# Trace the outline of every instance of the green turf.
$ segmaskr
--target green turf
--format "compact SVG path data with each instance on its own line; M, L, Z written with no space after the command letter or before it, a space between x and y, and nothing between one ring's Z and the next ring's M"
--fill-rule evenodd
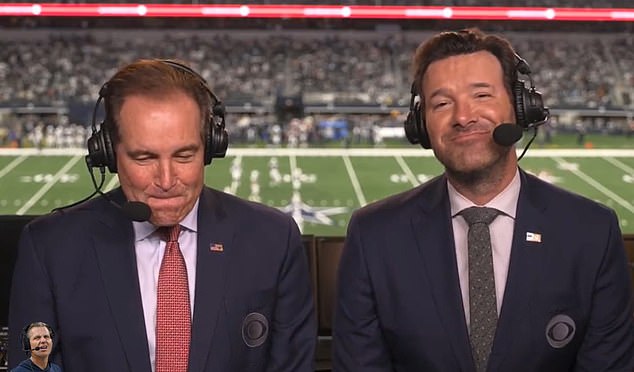
M245 152L237 153L224 159L216 159L206 168L205 183L212 187L234 193L243 198L258 201L281 209L286 207L289 214L295 214L304 234L339 236L344 234L351 212L363 205L408 189L442 173L442 167L429 152L411 148L402 150L369 150L364 153L337 152L331 156L319 156L315 153L273 154L272 150L263 149L259 156ZM44 214L57 207L80 199L92 193L93 187L82 157L66 155L47 156L23 155L0 155L0 214ZM634 234L634 156L630 153L616 157L606 157L602 155L578 157L579 152L547 157L526 156L519 164L526 170L565 188L607 205L617 212L623 233ZM269 169L269 161L276 156L281 181L276 184ZM109 189L118 185L116 176L107 174L103 189ZM239 170L234 172L239 178L232 178L232 167ZM533 156L539 151L528 152Z

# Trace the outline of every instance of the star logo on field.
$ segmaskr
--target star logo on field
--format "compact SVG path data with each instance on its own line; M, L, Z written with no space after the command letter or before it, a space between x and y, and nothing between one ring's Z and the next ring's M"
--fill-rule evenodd
M298 192L294 192L291 201L288 205L277 208L284 213L294 218L296 222L301 228L305 222L313 223L330 226L335 224L330 216L347 213L349 209L346 207L317 207L311 206L303 202Z

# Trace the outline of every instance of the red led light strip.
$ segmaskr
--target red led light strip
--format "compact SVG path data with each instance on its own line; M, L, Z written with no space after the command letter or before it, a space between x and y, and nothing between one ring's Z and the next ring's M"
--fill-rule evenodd
M481 20L523 20L586 21L614 21L629 22L634 21L634 9L620 8L529 8L505 7L443 7L421 6L349 6L327 5L323 6L301 5L252 5L230 4L226 5L136 4L105 4L11 3L0 3L0 16L91 17L197 17L224 18L333 18L376 19L446 19Z

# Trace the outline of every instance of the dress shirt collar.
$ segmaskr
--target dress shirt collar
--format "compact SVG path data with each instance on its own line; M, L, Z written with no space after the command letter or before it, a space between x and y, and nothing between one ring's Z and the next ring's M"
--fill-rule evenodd
M489 202L484 205L484 206L497 209L506 215L514 219L515 219L518 199L521 185L521 181L519 175L519 169L516 169L515 176L506 188ZM448 192L452 218L460 212L468 207L479 206L461 194L447 181Z

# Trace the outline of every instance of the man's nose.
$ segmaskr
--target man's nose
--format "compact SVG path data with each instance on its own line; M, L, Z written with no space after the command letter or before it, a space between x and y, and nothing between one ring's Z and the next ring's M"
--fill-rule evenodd
M454 122L458 125L462 126L466 126L477 121L477 114L474 105L468 100L457 100L454 104Z
M163 190L167 190L171 188L175 183L176 178L175 175L174 168L170 160L166 160L164 161L160 161L158 167L159 167L158 172L158 184Z

